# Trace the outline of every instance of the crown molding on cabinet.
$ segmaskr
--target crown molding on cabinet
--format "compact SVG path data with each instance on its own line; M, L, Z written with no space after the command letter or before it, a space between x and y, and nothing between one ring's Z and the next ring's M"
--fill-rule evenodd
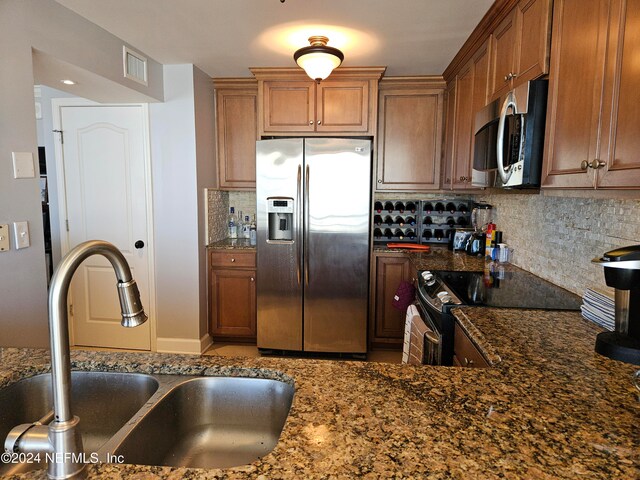
M312 81L304 70L298 67L251 67L250 70L255 77L261 80L287 80L292 81L301 80ZM333 79L345 79L352 78L373 77L382 78L385 72L387 67L337 67L332 73L324 82L330 81Z
M424 75L422 76L395 76L385 77L380 80L379 85L380 90L392 88L395 89L430 88L438 88L443 89L446 87L446 83L442 75Z
M468 38L451 62L447 67L443 73L444 79L448 82L454 77L456 72L470 59L472 54L484 43L491 33L521 0L496 0Z

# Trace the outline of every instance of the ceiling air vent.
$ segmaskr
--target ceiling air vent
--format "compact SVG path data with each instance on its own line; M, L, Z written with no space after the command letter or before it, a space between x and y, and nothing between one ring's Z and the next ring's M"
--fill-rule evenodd
M124 75L125 77L147 86L148 85L147 78L147 58L131 49L126 46L123 46L123 59Z

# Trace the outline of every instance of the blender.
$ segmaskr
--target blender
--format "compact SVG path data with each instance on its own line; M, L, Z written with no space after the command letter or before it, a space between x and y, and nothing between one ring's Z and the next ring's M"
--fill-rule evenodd
M481 203L475 205L472 211L471 219L474 230L467 244L466 251L468 255L480 255L484 256L485 252L485 246L487 225L492 222L492 205Z

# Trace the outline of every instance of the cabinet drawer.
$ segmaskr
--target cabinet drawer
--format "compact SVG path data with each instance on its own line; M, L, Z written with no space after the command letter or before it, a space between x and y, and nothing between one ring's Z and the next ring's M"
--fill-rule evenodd
M210 265L213 267L224 267L228 268L231 267L254 268L256 267L256 253L252 251L210 251Z
M467 367L477 367L475 368L489 367L489 364L459 325L458 323L455 324L454 341L454 352L455 358L460 366Z

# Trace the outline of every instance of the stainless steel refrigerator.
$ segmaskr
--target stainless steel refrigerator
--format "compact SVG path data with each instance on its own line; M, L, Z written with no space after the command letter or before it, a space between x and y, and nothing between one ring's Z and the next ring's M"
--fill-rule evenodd
M290 138L257 141L256 180L257 221L257 344L260 349L319 352L366 353L371 192L371 144L370 140L335 138Z

